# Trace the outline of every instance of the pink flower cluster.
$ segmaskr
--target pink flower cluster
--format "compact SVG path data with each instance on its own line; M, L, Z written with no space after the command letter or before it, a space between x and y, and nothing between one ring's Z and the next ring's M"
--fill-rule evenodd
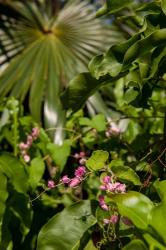
M65 184L68 184L69 187L75 187L79 185L82 181L86 173L86 170L84 166L79 166L75 171L74 176L75 174L75 177L71 179L66 175L61 178L61 182Z
M21 156L22 155L25 162L29 162L30 161L30 157L28 153L28 151L31 146L33 142L34 141L38 138L39 134L40 131L38 127L34 127L36 128L33 128L31 134L30 133L27 137L27 139L25 143L23 142L20 143L19 146L21 152Z
M122 184L118 182L112 183L112 178L110 176L107 176L103 177L102 181L102 185L100 187L101 190L114 193L125 193L126 191L126 185L124 184ZM99 196L99 201L100 207L104 210L108 211L109 209L108 205L105 203L104 196L102 195Z
M116 224L117 223L119 219L118 215L112 215L111 217L104 219L103 218L103 223L106 224L111 224L109 223Z
M82 152L76 153L75 152L74 157L77 161L78 159L79 164L81 165L85 165L86 160L86 156L85 152L81 151Z
M126 185L119 182L112 183L111 181L111 177L109 176L105 176L102 180L102 185L100 187L101 190L104 190L108 192L117 193L125 193L126 191Z
M82 181L86 173L86 170L84 166L79 166L75 171L74 175L76 175L72 178L69 178L68 175L65 175L61 178L60 183L61 184L66 184L70 187L75 187L79 185ZM47 184L47 187L50 189L52 189L56 187L55 182L53 180L49 180Z

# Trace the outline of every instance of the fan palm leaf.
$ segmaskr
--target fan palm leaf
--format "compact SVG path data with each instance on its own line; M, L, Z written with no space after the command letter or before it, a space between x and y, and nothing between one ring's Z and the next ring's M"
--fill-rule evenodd
M95 19L95 13L94 8L85 1L81 2L77 1L69 1L64 8L60 10L58 14L54 15L50 13L51 5L44 2L39 4L29 1L22 2L16 1L6 4L0 4L0 63L2 67L0 78L0 96L12 95L23 101L29 92L29 107L32 115L36 121L40 121L42 112L44 109L44 119L47 127L57 127L59 131L54 138L54 142L62 143L62 134L61 129L64 124L65 115L59 98L61 91L67 83L76 73L86 71L88 63L92 56L104 50L108 47L107 40L110 46L110 40L106 39L108 35L108 29L102 24L100 20ZM115 32L115 40L117 40L117 36L121 38L121 33Z

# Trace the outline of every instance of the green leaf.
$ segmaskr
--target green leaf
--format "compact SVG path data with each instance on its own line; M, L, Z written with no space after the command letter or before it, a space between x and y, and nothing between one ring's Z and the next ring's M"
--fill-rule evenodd
M61 98L63 105L65 109L71 108L74 111L76 111L80 109L88 98L89 97L96 91L103 81L104 80L96 80L96 79L92 77L90 73L82 73L73 78L69 83L69 85L63 93L62 92Z
M134 0L125 0L121 1L113 0L107 0L103 7L98 10L96 16L97 14L97 18L98 17L102 15L108 14L112 14L117 12L123 9L124 8L129 6L133 1Z
M8 109L6 108L4 108L2 115L0 119L0 130L1 130L3 126L7 125L8 121L9 123L10 114Z
M29 183L32 189L35 189L38 185L44 173L45 167L45 165L42 159L38 157L39 158L35 158L31 161L31 165L29 167Z
M153 204L149 198L142 194L134 191L130 191L130 192L122 194L110 194L108 198L108 200L110 200L116 203L118 207L119 213L124 216L128 217L135 225L137 227L141 229L147 229L149 220L149 215L154 207Z
M154 183L154 187L155 187L158 193L161 198L161 203L157 204L152 210L149 216L149 225L153 227L153 228L163 240L166 245L166 222L165 218L166 204L166 182L165 180L163 181L157 181Z
M80 125L86 125L90 127L95 128L97 131L102 132L100 131L105 131L106 127L106 123L105 118L103 114L99 114L95 116L90 120L90 119L85 117L81 117L79 120Z
M95 116L92 118L92 123L93 129L94 127L97 131L102 132L100 131L105 131L106 127L106 123L105 118L103 114L99 114Z
M92 241L93 240L90 240L84 249L85 250L97 250L97 249L94 245Z
M127 90L124 95L124 99L125 103L129 104L131 102L136 99L137 95L138 97L139 91L135 89L133 88L135 87L131 87L128 89Z
M164 13L166 16L166 0L161 0L161 6Z
M138 34L137 34L133 36L133 37L126 41L122 43L117 45L113 45L105 54L93 57L89 64L89 69L93 76L94 77L100 81L100 78L107 75L108 74L110 75L109 79L110 79L109 83L114 81L117 80L118 77L121 71L123 66L123 62L126 51L128 51L128 49L140 39L140 35ZM124 75L128 74L128 72L126 71L128 68L129 67L125 65L124 70ZM116 64L116 68L115 66ZM112 69L113 67L113 71Z
M166 29L165 28L158 30L153 32L153 33L146 37L138 41L131 46L126 52L124 58L124 64L129 64L137 58L141 57L141 56L146 54L149 50L149 53L153 48L164 44L166 40Z
M161 181L157 180L156 180L153 185L160 197L163 203L166 203L166 180Z
M95 171L99 170L104 167L107 160L108 160L109 154L107 151L99 150L95 151L94 151L91 156L86 162L86 165L90 171L91 170Z
M131 182L135 185L141 185L141 182L139 177L133 169L127 166L124 166L124 165L123 161L117 160L112 160L110 164L109 165L111 169L111 170L114 174L117 177L123 180L126 180Z
M96 223L96 218L93 216L92 211L93 207L93 203L87 200L88 201L82 201L71 206L67 208L66 208L60 213L51 218L46 225L44 225L39 234L37 244L37 250L59 250L61 249L66 250L70 250L74 249L81 239L84 233L92 226Z
M0 193L1 191L0 200L0 223L3 216L5 209L6 206L5 203L8 197L7 184L7 179L5 175L0 172Z
M82 137L83 142L88 148L93 149L94 144L96 143L96 139L95 135L93 131L90 131L86 133L84 137Z
M164 246L158 241L149 234L145 233L147 234L144 234L143 236L148 244L149 244L150 249L153 249L166 250L166 247Z
M11 196L9 201L8 204L7 204L15 215L17 217L18 217L22 225L22 232L25 236L29 231L31 226L32 219L32 216L33 212L29 204L29 196L21 193L19 193L14 190L10 194Z
M144 242L138 239L134 239L136 240L133 240L122 248L122 250L148 250L148 249Z
M67 141L64 141L63 145L59 146L61 145L52 144L54 143L49 143L47 146L47 148L52 158L60 169L60 171L63 171L63 169L67 161L67 159L70 154L71 146L71 142L69 140L65 140Z
M14 187L16 191L23 193L27 193L26 192L28 189L28 175L25 170L24 166L15 158L12 156L8 154L5 154L0 156L0 171L6 175L7 176Z

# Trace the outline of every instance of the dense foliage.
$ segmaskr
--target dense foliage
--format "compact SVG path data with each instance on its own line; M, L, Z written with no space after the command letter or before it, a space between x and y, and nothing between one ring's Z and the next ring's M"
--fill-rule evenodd
M104 6L97 11L97 16L108 14L113 15L114 23L125 26L125 30L129 31L127 40L113 46L105 53L94 57L89 64L89 72L79 74L74 79L70 81L66 89L60 96L64 110L68 110L66 117L66 124L63 128L66 136L62 145L53 144L47 132L61 129L59 127L44 129L28 113L25 106L13 97L4 97L0 103L0 112L1 116L0 125L0 170L1 180L0 187L1 191L0 202L0 249L5 250L17 249L58 250L96 250L119 249L162 250L166 249L166 221L165 217L166 203L166 77L165 63L166 55L165 45L166 41L166 4L165 0L149 2L141 4L137 1L126 1L108 0ZM101 114L95 114L95 101L89 108L84 106L86 100L98 90L105 101L104 106L100 107ZM2 77L13 77L4 73Z

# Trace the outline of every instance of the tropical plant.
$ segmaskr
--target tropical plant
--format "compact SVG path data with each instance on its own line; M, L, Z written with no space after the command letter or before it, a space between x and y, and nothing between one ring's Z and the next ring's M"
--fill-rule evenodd
M63 145L55 145L42 128L37 125L30 116L23 116L23 109L14 98L5 98L0 104L0 172L1 180L0 218L1 222L0 245L1 250L21 249L34 250L60 249L67 250L106 250L110 249L120 250L141 249L166 250L166 222L165 218L166 196L166 121L165 46L166 38L165 19L165 1L156 1L144 4L138 4L138 1L131 1L135 6L135 10L128 16L119 18L131 23L135 20L140 25L140 29L127 41L111 47L108 52L93 58L89 65L90 73L82 73L72 80L61 98L66 109L71 108L78 111L67 117L66 128L66 139ZM118 129L112 126L112 122L108 122L103 114L99 114L93 117L85 117L85 113L81 108L85 103L88 97L101 87L107 102L116 111L114 119L119 125ZM97 13L115 12L114 17L128 12L128 1L120 2L111 0Z
M0 56L1 64L5 68L0 77L0 94L3 97L9 94L23 101L28 93L29 97L29 107L32 115L37 122L41 121L42 109L44 113L44 119L46 127L57 127L57 132L55 136L54 141L61 144L63 137L63 130L65 118L65 112L62 108L59 97L60 93L67 84L76 73L86 71L88 62L92 56L107 48L110 41L109 36L112 35L111 41L113 42L124 37L112 27L113 33L99 20L95 18L95 8L86 1L81 2L77 1L69 1L65 6L60 9L54 4L54 1L12 1L7 4L1 3L0 8L0 30L1 34L0 39Z

